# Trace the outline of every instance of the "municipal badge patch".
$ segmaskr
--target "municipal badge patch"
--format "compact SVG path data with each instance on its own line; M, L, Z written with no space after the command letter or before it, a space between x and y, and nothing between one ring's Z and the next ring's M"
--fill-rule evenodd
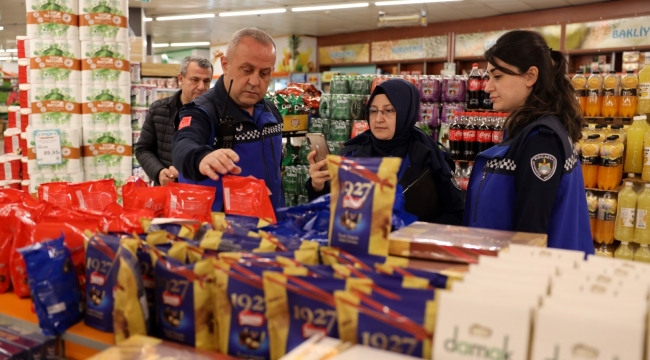
M546 181L551 178L554 174L557 168L557 159L552 155L545 153L534 155L531 160L531 165L533 173L542 181Z
M453 185L459 190L461 190L461 187L458 182L455 176L454 175L453 173L452 176L451 180Z

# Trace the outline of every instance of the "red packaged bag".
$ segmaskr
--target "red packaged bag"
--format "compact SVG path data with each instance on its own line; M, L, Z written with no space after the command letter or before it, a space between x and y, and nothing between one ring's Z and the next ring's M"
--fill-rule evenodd
M114 181L113 179L101 179L103 180L88 181L80 183L73 183L69 184L72 204L73 208L103 211L105 209L111 204L117 203L117 193Z
M9 222L13 235L13 241L10 254L10 271L11 279L15 294L19 297L29 297L30 291L27 280L26 265L22 256L17 250L32 244L33 235L36 228L36 223L38 216L36 211L25 208L23 206L15 205L11 213Z
M224 208L226 214L249 216L262 219L272 224L276 223L275 213L270 199L268 189L264 180L246 177L227 175L222 177L223 188Z
M3 293L9 290L11 284L10 279L9 269L11 249L13 244L13 234L8 220L14 204L8 204L6 205L0 206L0 293Z
M70 184L66 182L52 182L50 183L45 183L38 186L38 198L53 205L69 209L72 208L72 200L70 192Z
M123 205L125 210L136 210L147 209L152 211L155 217L162 217L165 213L165 203L169 192L169 188L165 186L161 186L149 187L142 179L135 177L129 177L122 189Z
M191 184L168 183L168 193L165 202L165 209L164 216L171 218L191 219L198 220L202 222L212 222L211 215L211 210L215 195L215 188L211 187Z
M144 233L141 223L141 218L153 219L154 213L148 209L124 209L118 204L111 204L105 211L110 215L106 219L106 227L105 232L124 233L131 234L136 233L140 234Z

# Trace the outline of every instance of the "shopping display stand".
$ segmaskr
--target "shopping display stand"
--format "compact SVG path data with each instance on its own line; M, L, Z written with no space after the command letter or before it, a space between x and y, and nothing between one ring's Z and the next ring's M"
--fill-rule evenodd
M81 321L69 329L60 337L59 348L59 353L63 358L73 360L79 360L86 359L114 345L114 338L112 333L102 332L87 326ZM32 303L29 298L23 299L18 298L13 292L0 294L0 321L9 322L27 328L31 330L40 331L36 315L32 310Z

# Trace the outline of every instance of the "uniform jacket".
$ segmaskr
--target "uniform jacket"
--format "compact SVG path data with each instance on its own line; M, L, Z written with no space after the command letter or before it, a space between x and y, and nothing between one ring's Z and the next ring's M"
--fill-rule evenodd
M199 165L202 159L211 152L220 148L218 119L222 116L224 102L228 96L221 76L213 88L186 105L178 114L175 121L177 129L172 141L173 145L172 153L174 165L179 172L179 182L211 186L216 188L215 200L212 207L213 211L221 211L223 206L223 191L221 180L213 181L199 172ZM284 206L284 196L281 184L282 128L282 118L277 109L271 102L263 99L255 105L253 117L229 100L225 115L233 117L239 124L235 135L234 150L241 159L237 164L242 170L241 176L250 176L265 180L266 185L272 192L271 201L275 209Z
M566 130L555 116L545 116L530 124L517 134L502 143L483 152L477 156L471 176L467 193L464 220L466 226L503 230L543 233L548 234L548 247L586 251L589 255L594 252L582 173L577 152Z

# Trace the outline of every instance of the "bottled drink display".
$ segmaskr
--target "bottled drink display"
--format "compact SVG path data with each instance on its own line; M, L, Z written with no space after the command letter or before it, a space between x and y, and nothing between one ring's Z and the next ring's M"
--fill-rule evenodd
M451 156L453 159L460 160L462 155L463 149L463 135L464 125L461 119L465 117L465 113L455 115L452 125L451 125L449 129L449 140Z
M649 218L648 217L650 210L650 183L646 183L643 191L639 195L637 201L637 207L636 220L635 233L634 237L636 242L642 244L650 244L650 223L648 223Z
M614 230L616 221L617 205L616 199L612 197L611 193L607 192L602 197L598 199L598 212L596 222L595 240L599 243L604 244L611 244L614 240Z
M576 92L576 97L578 101L583 114L583 116L586 112L587 96L587 90L586 88L587 84L587 80L584 74L583 70L578 70L575 76L570 80Z
M493 145L497 145L503 141L504 133L504 122L507 117L507 113L496 113L492 133L492 141Z
M622 176L622 172L620 168L622 165L623 145L618 140L618 135L612 135L608 137L606 142L600 145L600 165L598 169L598 188L605 190L613 190L620 184Z
M610 71L608 75L604 78L603 83L603 93L601 113L603 117L614 117L618 115L619 89L620 83L620 79L616 73L616 71Z
M624 171L631 173L641 173L643 168L643 142L647 126L645 116L635 116L633 123L627 130L626 155Z
M650 263L650 249L648 248L648 244L640 244L640 245L639 249L635 252L633 260L641 262Z
M650 56L646 56L645 61L645 66L639 73L638 94L637 113L641 115L650 113Z
M492 118L491 114L483 114L480 118L479 124L477 132L477 154L482 152L488 149L492 146L492 130L489 124Z
M473 161L477 153L478 142L477 141L477 133L478 127L477 122L478 114L474 112L468 113L466 118L465 127L463 130L463 150L462 159L469 161Z
M482 98L480 106L481 108L486 110L490 110L493 108L491 99L490 98L490 93L487 93L485 90L490 79L489 74L486 69L483 75L481 82L481 94Z
M637 195L633 188L633 182L626 181L624 186L618 196L618 213L616 219L616 223L614 231L614 238L623 242L629 242L633 239L635 223Z
M587 101L585 109L585 115L588 117L596 117L600 116L601 112L602 100L602 91L603 79L600 75L599 71L594 71L587 81Z
M634 256L634 253L628 242L623 241L619 246L614 253L614 257L620 259L629 260L633 260Z
M625 118L631 118L634 116L637 109L638 95L637 96L638 79L632 70L628 70L626 74L622 79L621 84L621 89L619 103L619 115Z
M481 102L482 98L481 93L482 77L478 68L478 64L474 63L472 66L472 69L469 76L468 85L468 96L467 109L479 109Z
M589 214L590 227L591 231L592 239L595 239L596 223L597 216L598 210L598 197L594 195L591 191L587 191L586 196Z
M598 174L600 162L600 148L601 142L599 134L590 134L587 140L581 147L581 165L585 187L590 188L596 188L598 181Z

